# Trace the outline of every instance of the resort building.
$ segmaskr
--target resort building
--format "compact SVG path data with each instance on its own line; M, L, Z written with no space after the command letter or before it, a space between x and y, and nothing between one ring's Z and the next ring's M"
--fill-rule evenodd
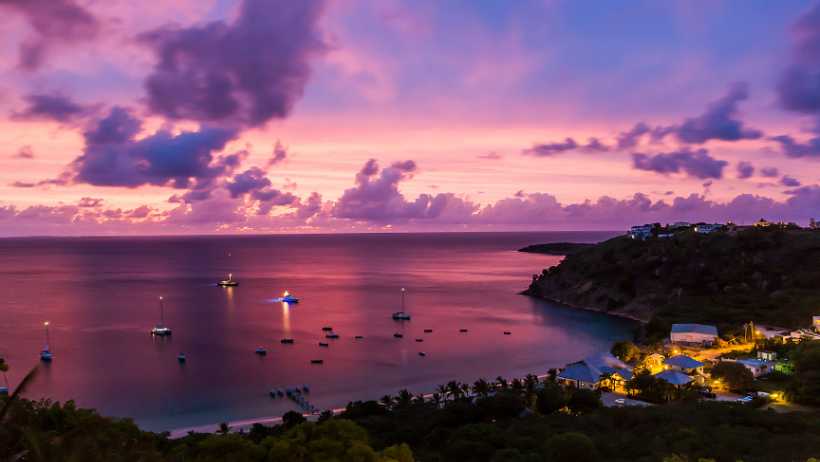
M632 226L628 234L632 239L641 240L645 240L652 236L652 230L654 229L654 225L650 224L643 224L645 225Z
M754 377L757 377L769 374L774 370L774 365L772 362L760 359L754 358L746 358L744 359L738 359L734 361L744 366L751 372ZM730 359L725 361L731 361Z
M652 374L655 374L664 370L664 363L665 357L661 354L657 353L653 353L646 356L642 361L641 366Z
M753 224L754 227L765 228L772 226L773 223L770 222L762 218Z
M715 341L718 335L716 326L697 324L673 324L670 335L670 341L675 344L711 346Z
M591 356L581 361L567 365L564 369L560 371L556 378L559 383L578 388L595 389L605 386L615 389L621 388L633 375L631 368L625 363L609 353L602 353L595 356Z
M663 380L673 385L678 386L682 386L692 382L692 378L686 374L679 371L673 370L669 370L658 373L654 376L657 378Z
M775 361L777 358L777 354L776 352L766 351L758 351L757 354L757 358L762 360L769 361Z
M724 225L716 223L711 224L705 223L701 223L696 225L694 229L696 233L703 234L709 234L716 231L719 231Z
M686 374L701 374L703 371L704 363L685 355L678 355L665 359L664 364L669 370L682 372Z

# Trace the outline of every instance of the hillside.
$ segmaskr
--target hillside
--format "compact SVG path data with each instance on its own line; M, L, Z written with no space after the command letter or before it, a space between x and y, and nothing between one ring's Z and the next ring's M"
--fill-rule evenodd
M558 242L558 243L535 244L519 249L519 252L530 253L537 253L551 255L568 255L572 253L575 253L583 249L593 246L595 244L581 243Z
M574 306L636 318L646 321L653 320L654 326L665 326L673 322L709 322L725 328L749 321L785 327L808 326L812 315L820 314L820 232L807 230L745 229L733 234L719 232L707 235L685 232L668 239L633 240L623 235L570 254L558 265L533 276L533 281L525 293Z

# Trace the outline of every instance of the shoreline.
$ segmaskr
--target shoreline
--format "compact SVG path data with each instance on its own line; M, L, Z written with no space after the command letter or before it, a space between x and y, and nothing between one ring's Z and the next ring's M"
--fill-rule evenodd
M636 317L628 314L622 313L604 311L598 308L581 306L572 304L548 297L534 295L529 293L529 289L527 289L518 293L535 299L542 300L569 308L576 309L608 315L614 317L638 322L642 325L646 325L650 320Z

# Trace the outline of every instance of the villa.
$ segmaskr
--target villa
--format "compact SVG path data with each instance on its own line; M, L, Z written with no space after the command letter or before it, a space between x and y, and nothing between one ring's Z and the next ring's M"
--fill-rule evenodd
M591 356L581 361L567 365L556 377L559 383L577 388L596 389L608 383L614 388L620 387L633 376L632 369L625 363L609 353L602 353L596 356Z
M643 224L645 225L632 226L628 234L632 239L641 240L645 240L652 236L652 231L655 225L649 224Z
M701 223L696 225L694 229L696 233L703 234L709 234L716 231L720 230L724 225L717 223L710 224L706 223Z
M680 386L685 385L689 383L693 380L690 376L682 372L674 370L668 370L659 373L654 376L657 378L663 380L671 384L676 386Z
M666 359L663 364L668 367L669 370L682 372L688 374L699 374L703 372L704 363L685 355L677 355Z
M751 372L754 377L757 377L769 374L774 370L774 364L770 361L754 358L744 358L735 360L734 361L746 367ZM731 361L730 359L725 361Z
M670 340L674 344L698 345L707 346L711 346L715 341L718 336L718 332L716 327L711 325L693 324L673 324L671 329Z

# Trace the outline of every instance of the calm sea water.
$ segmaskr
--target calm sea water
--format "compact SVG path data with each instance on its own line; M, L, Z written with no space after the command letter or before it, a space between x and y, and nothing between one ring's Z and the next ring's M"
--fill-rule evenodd
M354 399L376 398L406 388L421 393L452 379L464 380L539 373L609 347L613 341L631 336L631 322L593 313L556 306L517 294L527 286L532 274L558 262L560 257L519 253L515 250L527 244L558 241L595 242L610 236L606 233L467 233L457 234L327 235L245 237L0 239L0 276L4 282L0 331L0 353L12 364L9 379L13 387L35 363L44 341L43 321L49 320L54 362L43 367L26 395L76 401L108 415L133 417L145 429L160 430L280 414L297 408L287 400L268 398L269 389L306 384L312 386L311 401L321 408L340 406ZM148 333L159 317L157 297L165 296L165 321L174 331L171 339L155 339ZM410 322L393 322L390 314L400 308L400 288L407 288L407 309L414 316ZM302 299L300 304L288 306L270 301L287 289ZM213 286L230 271L241 285L230 290ZM327 341L321 328L331 325L341 338ZM266 358L253 354L258 345L269 349ZM185 351L188 361L181 367L175 357ZM295 345L281 345L282 337L294 337ZM324 359L324 365L310 365L310 359ZM330 342L330 348L319 348L319 341Z

